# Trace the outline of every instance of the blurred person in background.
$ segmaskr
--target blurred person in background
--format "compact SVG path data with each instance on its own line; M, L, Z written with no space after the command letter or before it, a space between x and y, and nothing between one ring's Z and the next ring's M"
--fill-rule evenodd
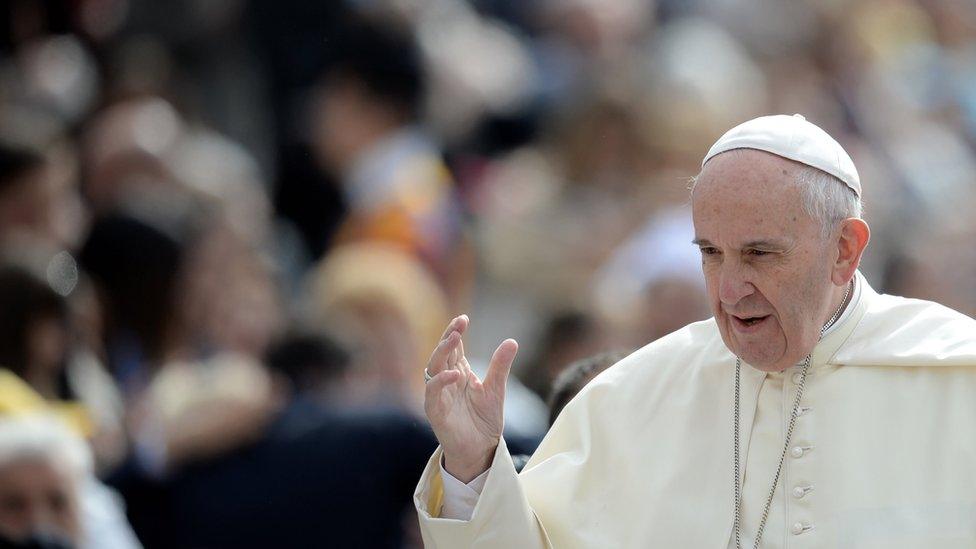
M18 416L0 415L0 546L27 549L135 549L141 547L126 521L120 498L95 479L92 472L92 456L84 441L57 419L36 412L29 415Z
M631 352L619 351L606 351L573 362L565 367L553 381L547 401L550 410L549 423L550 427L554 424L563 408L591 381L598 375L627 356Z
M448 316L448 304L444 291L426 265L404 250L388 244L374 243L349 244L335 248L310 271L307 285L308 293L309 317L330 327L354 351L348 375L348 385L344 395L350 406L369 406L375 403L385 403L418 412L422 400L423 384L410 375L411 365L424 354L425 344L439 336L441 328L437 325Z
M344 379L354 366L352 354L332 337L320 331L295 328L273 342L266 359L268 367L285 381L285 403L258 441L235 452L200 460L180 468L169 480L168 515L174 524L164 545L181 547L240 548L248 547L421 547L415 517L410 506L413 481L435 443L432 433L416 416L376 400L371 407L351 407L344 394L350 387Z
M0 262L0 372L5 380L0 391L0 409L15 410L21 407L58 409L92 443L98 471L103 472L115 466L124 457L125 447L122 400L112 379L96 356L97 349L88 348L80 326L84 319L78 311L84 289L77 287L77 267L70 255L62 252L52 257L35 248L33 256L40 255L47 272L43 274L22 258L18 260L7 258ZM12 256L11 249L5 249L3 255Z
M0 243L9 243L23 237L32 238L49 245L57 245L72 248L76 246L84 225L84 214L75 179L72 153L64 146L52 146L48 151L0 137Z
M101 216L95 220L79 256L81 267L92 280L98 299L100 320L99 335L109 369L127 396L140 393L148 384L152 376L165 362L178 356L184 349L186 335L178 309L180 276L194 228L180 219L185 204L174 204L172 200L146 203L154 205L154 211L132 212L120 211Z
M614 249L607 260L594 277L591 289L595 308L600 318L609 325L618 337L617 345L633 346L658 339L690 323L709 317L708 305L704 295L700 269L700 253L686 245L695 238L690 208L672 206L652 214L643 227Z
M578 296L585 294L592 278L611 250L638 228L648 212L662 206L666 197L654 191L659 187L652 178L657 151L650 146L646 122L633 112L632 98L615 96L610 91L594 91L554 117L546 138L505 155L489 164L471 199L477 218L478 237L483 251L487 282L521 291L534 307L553 310L570 304L585 306Z
M603 325L589 313L582 311L569 311L553 315L546 324L540 338L540 343L532 360L526 361L525 365L515 372L519 379L542 399L547 399L551 393L554 382L570 364L592 355L605 347L607 340Z
M332 336L325 332L296 326L279 336L267 351L266 363L270 370L281 377L287 385L292 400L296 402L305 401L319 405L341 405L347 376L353 361L352 353Z
M8 264L0 266L0 358L0 364L32 386L40 395L49 400L73 400L77 398L69 385L67 367L70 360L72 343L69 312L67 300L53 289L44 278L38 277L26 268Z
M920 298L954 303L964 313L976 317L976 246L971 245L976 237L976 223L971 227L943 228L938 231L938 239L922 243L909 240L900 251L890 257L885 269L887 285L897 291Z
M471 274L460 224L461 220L452 177L430 135L424 130L421 119L425 84L423 63L409 30L388 22L364 20L349 24L336 39L335 61L314 88L310 115L312 140L316 157L324 168L336 174L349 210L336 235L336 244L361 241L380 241L399 247L424 262L453 299L461 296Z
M91 117L85 126L82 135L82 189L89 205L96 215L108 213L146 192L160 193L177 189L178 184L168 157L184 134L186 125L182 117L170 103L161 97L144 96L124 99L109 103Z
M163 478L186 464L230 453L261 438L281 405L281 395L260 357L274 334L276 298L259 261L249 254L251 249L227 228L225 218L189 195L143 195L143 201L130 201L125 208L97 218L81 252L81 264L92 279L99 299L100 336L108 366L124 392L131 445L130 458L112 477L129 502L133 525L144 540L166 539L168 526L164 518L169 487ZM244 306L247 314L231 319L238 306ZM247 315L257 315L261 322L250 323ZM216 324L210 319L225 319Z
M309 287L312 310L307 311L311 318L327 326L352 349L353 354L342 399L350 407L392 406L420 415L424 383L411 374L414 361L425 356L424 345L440 336L442 327L437 324L448 316L447 297L428 268L414 257L395 247L378 243L361 243L339 246L323 259L310 274ZM542 401L514 378L509 388L512 399L506 427L514 443L520 447L534 447L545 428L545 407ZM473 368L483 369L485 365L475 361Z
M549 410L548 425L551 429L562 410L590 381L600 373L626 357L629 353L618 351L605 351L569 363L559 370L553 381L550 383L546 402ZM531 456L524 454L513 454L512 458L516 471L521 471Z

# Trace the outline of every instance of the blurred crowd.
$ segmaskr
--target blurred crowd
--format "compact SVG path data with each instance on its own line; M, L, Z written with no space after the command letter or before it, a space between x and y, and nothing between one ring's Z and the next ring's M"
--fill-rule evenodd
M0 10L0 545L15 547L420 547L411 491L436 443L423 417L423 366L450 318L464 311L473 319L465 344L474 369L484 369L494 345L508 336L522 343L506 408L506 437L514 453L530 454L561 407L595 374L635 348L709 314L691 222L687 187L709 145L728 128L757 115L801 113L839 140L859 166L872 239L861 270L878 291L934 300L976 316L976 4L962 0L299 0L7 0Z

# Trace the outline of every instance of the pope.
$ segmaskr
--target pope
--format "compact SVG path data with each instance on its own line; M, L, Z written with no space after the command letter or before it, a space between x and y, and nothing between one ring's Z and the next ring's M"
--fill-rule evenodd
M976 320L935 303L876 293L857 269L871 234L861 215L861 182L851 158L833 138L801 116L776 115L749 120L726 133L709 149L692 189L693 222L713 318L690 325L645 346L598 376L565 408L523 471L517 475L501 434L506 380L517 351L516 341L506 339L495 351L484 379L477 378L466 361L461 338L470 321L463 315L451 321L428 364L425 410L440 443L414 494L427 547L572 548L685 547L722 549L744 547L846 547L859 548L976 547Z

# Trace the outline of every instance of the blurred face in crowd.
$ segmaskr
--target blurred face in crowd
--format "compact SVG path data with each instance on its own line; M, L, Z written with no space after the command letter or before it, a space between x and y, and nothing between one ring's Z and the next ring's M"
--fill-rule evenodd
M45 166L39 166L20 177L16 183L0 195L0 230L4 233L16 230L23 230L46 236L52 232L51 210L55 197L55 186L51 176L51 170Z
M401 117L393 106L372 96L363 84L353 78L342 75L333 75L317 88L313 100L311 117L313 126L311 135L316 156L323 167L340 173L351 168L356 159L372 145L402 124Z
M180 303L186 329L195 339L209 346L239 352L252 357L262 356L271 340L281 327L283 316L270 269L255 250L232 229L225 219L212 226L190 252L186 264Z
M73 480L70 474L43 458L24 458L0 466L0 533L9 540L20 541L35 536L55 537L77 546L80 540L79 508Z
M765 152L745 149L718 154L706 164L699 177L693 193L693 216L697 243L701 249L704 274L711 308L726 346L750 365L764 371L781 371L803 360L818 342L821 325L832 312L831 301L837 287L831 282L839 248L822 236L820 224L802 209L800 187L794 183L799 164Z
M59 245L75 246L85 224L84 208L77 188L74 151L66 146L55 146L46 152L44 162L24 172L11 180L9 185L0 192L0 237L5 238L26 235Z

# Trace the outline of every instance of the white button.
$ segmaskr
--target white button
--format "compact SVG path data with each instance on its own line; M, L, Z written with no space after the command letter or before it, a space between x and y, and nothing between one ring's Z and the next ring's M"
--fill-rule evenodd
M799 499L803 498L807 493L814 488L811 486L797 486L792 490L792 494L794 498Z
M802 376L801 372L795 372L792 376L792 382L797 385L799 385Z
M804 452L804 448L799 446L794 446L790 451L791 456L794 458L799 458L803 456Z
M799 535L813 528L811 525L806 525L799 522L795 522L792 526L791 530L794 535Z
M802 407L802 406L798 409L798 413L797 415L798 417L803 415L812 410L812 407Z

